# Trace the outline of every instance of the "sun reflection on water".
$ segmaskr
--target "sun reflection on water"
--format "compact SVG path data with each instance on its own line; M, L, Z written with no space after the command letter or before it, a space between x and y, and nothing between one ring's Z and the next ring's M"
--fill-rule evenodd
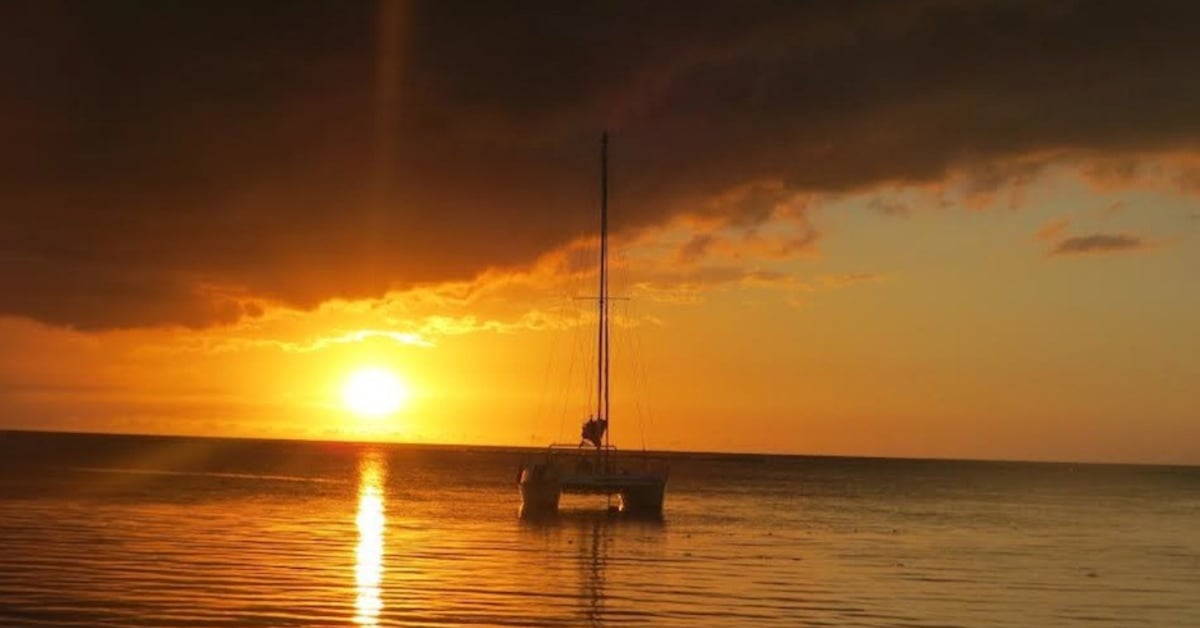
M355 623L365 626L378 626L379 616L382 609L381 588L383 570L385 514L382 486L385 468L377 454L368 454L361 460L358 509L356 518L359 540L356 550L356 582L357 590Z

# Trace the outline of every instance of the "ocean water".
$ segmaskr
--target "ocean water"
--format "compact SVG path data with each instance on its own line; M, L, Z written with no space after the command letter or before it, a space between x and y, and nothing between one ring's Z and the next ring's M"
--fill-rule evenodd
M364 626L416 625L891 626L1200 626L1200 468L675 454L663 456L672 473L662 520L633 520L605 514L603 498L565 498L559 517L531 522L518 517L515 471L531 452L491 449L0 432L0 626Z

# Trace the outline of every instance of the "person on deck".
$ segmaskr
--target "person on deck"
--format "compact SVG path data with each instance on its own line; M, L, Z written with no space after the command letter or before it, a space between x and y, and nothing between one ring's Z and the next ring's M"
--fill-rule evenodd
M597 447L601 446L602 439L607 427L607 420L591 417L582 425L580 447L586 442L590 442Z

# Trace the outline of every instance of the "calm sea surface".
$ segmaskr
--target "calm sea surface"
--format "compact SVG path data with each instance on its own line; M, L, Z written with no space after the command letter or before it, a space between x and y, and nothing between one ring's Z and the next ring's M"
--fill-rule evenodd
M666 455L672 473L663 521L628 520L603 514L603 498L564 499L564 512L552 521L524 521L517 517L516 468L529 452L479 449L0 432L0 625L155 626L615 625L698 626L996 626L1111 625L1200 626L1200 468L1184 468L757 456Z

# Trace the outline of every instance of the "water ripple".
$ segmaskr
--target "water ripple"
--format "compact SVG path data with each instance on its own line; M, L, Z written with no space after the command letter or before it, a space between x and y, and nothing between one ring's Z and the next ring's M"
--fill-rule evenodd
M26 626L424 626L457 625L856 626L1199 625L1200 481L1195 471L1077 470L1067 477L1054 467L933 466L782 458L735 462L677 457L664 521L629 520L574 508L546 522L518 520L510 473L522 455L506 452L279 443L237 444L235 456L214 444L164 447L156 441L141 448L123 442L120 459L49 459L0 469L0 624ZM979 491L959 489L968 475Z

